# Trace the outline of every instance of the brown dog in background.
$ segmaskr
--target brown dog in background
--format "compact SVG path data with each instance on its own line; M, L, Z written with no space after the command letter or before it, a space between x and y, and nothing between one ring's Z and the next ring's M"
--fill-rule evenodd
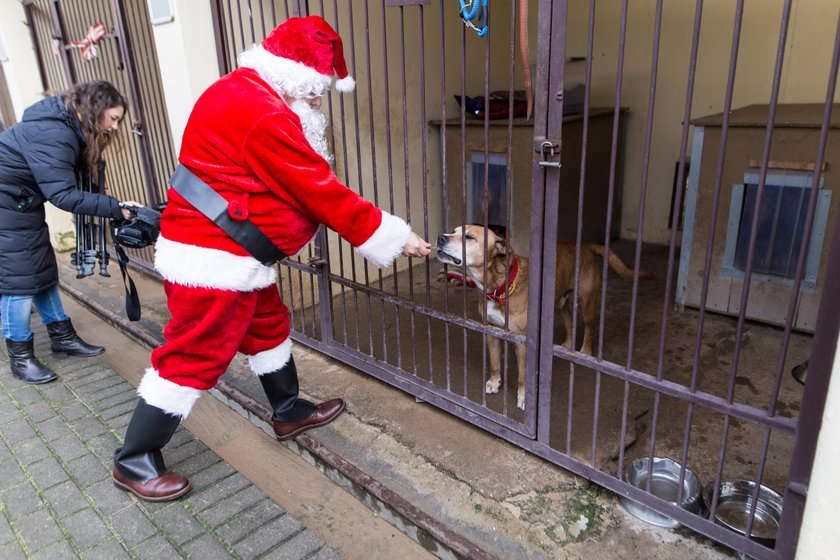
M437 258L441 262L459 267L465 266L470 278L487 299L487 319L493 325L505 328L505 308L507 306L508 330L524 335L527 331L528 277L528 258L516 256L504 239L479 225L468 225L455 229L453 233L440 235L437 240ZM592 355L592 339L601 290L601 272L598 257L603 258L605 247L595 244L582 244L580 258L580 279L578 289L581 313L584 323L584 337L580 352ZM559 305L566 332L563 344L572 350L572 313L565 305L573 293L575 277L576 244L569 242L561 242L557 245L555 300ZM490 365L490 376L485 386L485 393L497 393L501 385L501 340L490 335L487 339ZM525 345L517 344L518 377L517 407L524 410L524 389L526 364ZM624 280L633 280L634 270L624 263L611 249L608 256L609 266ZM639 269L639 278L653 278L652 273ZM507 268L508 256L511 263L509 273ZM484 310L482 301L478 311Z

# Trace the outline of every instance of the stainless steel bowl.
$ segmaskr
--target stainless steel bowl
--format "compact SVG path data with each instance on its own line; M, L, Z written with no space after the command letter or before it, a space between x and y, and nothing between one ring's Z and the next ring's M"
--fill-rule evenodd
M721 483L717 508L715 514L715 521L719 524L742 535L746 535L746 528L753 501L753 496L756 486L755 481L745 480L729 480ZM756 503L754 519L750 538L764 545L772 548L775 544L776 535L782 511L783 500L780 494L761 484ZM711 488L707 500L711 505Z
M666 501L677 504L681 465L670 458L654 457L652 461L652 468L650 486L650 493ZM697 476L689 469L685 469L682 498L679 505L688 511L699 514L703 512L704 508L702 493L702 486ZM633 515L647 522L661 527L674 528L681 524L672 518L652 510L626 497L622 497L621 501L623 506ZM648 456L634 460L625 470L624 478L627 483L637 488L647 490L648 466L650 462Z

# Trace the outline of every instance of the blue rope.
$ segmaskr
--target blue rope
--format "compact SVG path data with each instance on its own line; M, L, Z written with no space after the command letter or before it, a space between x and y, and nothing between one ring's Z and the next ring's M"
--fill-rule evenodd
M461 9L460 14L466 26L475 30L478 36L482 37L486 36L488 32L487 17L487 4L488 0L474 0L468 5L466 0L459 0ZM477 18L476 24L472 21Z

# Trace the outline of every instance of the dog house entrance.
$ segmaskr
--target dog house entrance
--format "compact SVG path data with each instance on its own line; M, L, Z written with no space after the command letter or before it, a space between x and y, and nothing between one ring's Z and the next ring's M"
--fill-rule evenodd
M753 279L790 286L795 276L797 260L802 244L808 206L808 197L813 173L782 170L770 172L766 178L766 184L758 213L757 237L753 265ZM723 275L742 279L747 266L748 249L759 188L759 170L752 170L744 175L744 183L733 185L724 258ZM813 290L816 285L816 277L823 248L824 234L832 192L821 188L818 194L816 213L813 226L814 230L808 250L803 288ZM821 177L820 187L824 181Z
M493 226L503 226L508 223L508 217L509 213L507 201L509 200L508 185L514 185L513 181L508 176L509 168L507 154L478 151L471 151L466 175L467 191L466 219L467 223L487 223Z

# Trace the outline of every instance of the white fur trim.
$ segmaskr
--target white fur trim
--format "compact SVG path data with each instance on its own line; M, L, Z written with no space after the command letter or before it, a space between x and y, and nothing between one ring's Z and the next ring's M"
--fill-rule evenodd
M347 76L347 77L337 80L335 84L336 90L342 93L346 93L351 92L355 89L356 82L351 76Z
M251 370L258 376L270 373L280 369L288 363L291 355L292 342L290 338L271 350L264 351L252 356L247 356Z
M279 93L288 95L294 98L301 98L309 94L322 95L328 91L333 77L325 75L310 67L296 61L276 56L268 52L260 45L255 45L239 55L238 62L239 66L253 69Z
M378 268L382 268L391 265L396 258L400 256L411 232L410 226L400 218L383 211L380 225L369 239L355 249L358 254L365 258Z
M182 420L187 417L195 403L204 391L190 387L181 386L160 377L159 372L152 368L148 368L137 390L138 395L148 404L160 409L169 414L181 417Z
M155 246L155 267L165 280L185 286L242 291L253 291L273 285L276 281L276 269L262 264L252 256L240 256L216 249L195 246L169 240L160 235Z

